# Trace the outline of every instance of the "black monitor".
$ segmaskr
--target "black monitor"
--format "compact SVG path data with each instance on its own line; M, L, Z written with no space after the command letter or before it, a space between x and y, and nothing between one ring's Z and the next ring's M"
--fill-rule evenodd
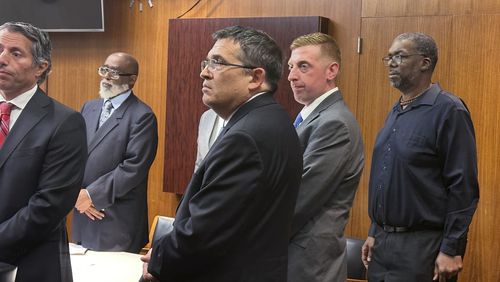
M6 22L13 21L18 21L30 23L46 31L55 32L104 32L104 23L103 0L1 0L0 7L0 25Z

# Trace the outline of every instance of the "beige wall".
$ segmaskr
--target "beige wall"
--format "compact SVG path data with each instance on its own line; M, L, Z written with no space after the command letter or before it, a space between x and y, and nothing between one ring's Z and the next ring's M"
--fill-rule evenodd
M500 195L494 191L500 180L500 121L498 93L500 93L499 75L500 47L500 2L496 0L378 0L254 0L204 0L184 17L214 17L306 16L325 16L331 20L330 32L339 42L343 54L343 65L339 83L347 102L361 122L367 155L367 165L355 202L346 232L351 236L365 237L368 229L367 202L367 182L374 139L390 106L399 95L388 86L380 59L385 53L391 42L393 36L400 32L414 30L427 32L437 38L440 53L440 60L434 79L447 89L464 98L471 110L476 129L478 145L481 193L480 204L471 228L469 248L465 260L465 269L459 281L500 281L500 268L495 257L500 250L500 226L494 223L495 217L500 215ZM137 11L137 0L134 9L128 9L128 1L116 0L106 0L105 5L105 17L106 33L51 33L54 46L53 60L54 68L47 84L49 95L76 109L80 108L84 101L97 97L99 79L96 70L108 54L118 50L133 53L141 63L139 81L134 89L137 95L152 107L159 120L159 144L158 153L150 174L149 205L150 220L155 214L174 215L179 196L162 192L164 163L164 147L166 96L168 20L177 17L190 8L195 1L189 0L156 0L154 8L145 7L143 12ZM356 54L357 36L363 36L363 53Z

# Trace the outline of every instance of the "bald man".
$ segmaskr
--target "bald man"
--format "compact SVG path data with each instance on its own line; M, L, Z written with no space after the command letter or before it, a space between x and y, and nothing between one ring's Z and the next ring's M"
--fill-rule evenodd
M86 122L88 147L88 158L83 183L75 206L72 233L72 240L86 248L99 251L124 251L137 253L148 241L148 223L147 192L148 172L156 154L157 146L157 120L152 110L133 93L132 88L137 80L139 67L136 59L129 54L119 52L109 55L102 66L97 69L102 79L100 83L100 98L85 103L81 111Z

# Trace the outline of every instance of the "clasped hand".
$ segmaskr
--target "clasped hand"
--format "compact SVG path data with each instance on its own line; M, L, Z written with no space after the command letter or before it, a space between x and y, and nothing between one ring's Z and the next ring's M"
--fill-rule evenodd
M91 198L90 198L87 190L85 189L81 189L79 193L79 195L75 204L75 208L81 213L83 213L92 220L96 220L96 219L100 220L104 219L105 214L98 210L93 206Z

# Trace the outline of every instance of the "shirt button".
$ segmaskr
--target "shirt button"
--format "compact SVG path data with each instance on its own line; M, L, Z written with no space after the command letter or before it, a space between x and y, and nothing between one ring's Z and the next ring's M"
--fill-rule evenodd
M396 128L392 128L394 129L391 131L396 132Z

